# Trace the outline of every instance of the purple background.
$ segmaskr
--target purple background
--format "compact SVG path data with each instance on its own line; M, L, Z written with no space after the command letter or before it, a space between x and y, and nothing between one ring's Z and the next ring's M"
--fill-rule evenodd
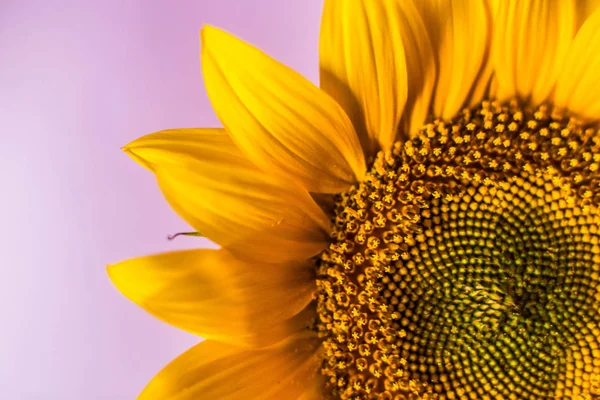
M143 134L167 128L219 125L205 94L199 63L199 29L204 23L219 26L255 44L316 82L318 73L318 34L322 0L301 0L91 1L0 1L0 220L2 224L0 231L0 398L58 400L133 399L161 366L199 340L155 319L117 293L105 273L105 265L130 257L208 243L188 238L167 242L166 234L190 229L167 207L151 175L120 151L121 146Z

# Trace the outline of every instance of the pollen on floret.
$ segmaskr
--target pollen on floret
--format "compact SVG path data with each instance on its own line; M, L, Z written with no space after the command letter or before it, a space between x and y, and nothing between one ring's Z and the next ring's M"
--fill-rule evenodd
M318 257L318 317L316 328L324 341L325 353L322 368L331 397L343 399L489 399L591 398L600 394L600 241L598 205L600 201L600 137L597 131L544 105L536 109L523 108L515 101L504 104L487 101L474 108L464 110L451 120L430 122L412 141L396 143L389 153L379 153L364 181L345 193L337 194L331 246Z

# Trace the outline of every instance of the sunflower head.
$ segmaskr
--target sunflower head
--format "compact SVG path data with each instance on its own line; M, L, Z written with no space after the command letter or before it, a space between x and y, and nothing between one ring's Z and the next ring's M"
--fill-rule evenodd
M111 278L125 295L163 320L207 339L168 365L145 389L140 399L355 399L600 399L600 97L594 92L600 81L600 14L594 1L461 1L325 0L320 45L320 88L234 36L208 26L202 32L202 66L208 94L224 128L164 130L138 139L125 147L126 152L155 174L167 201L193 228L221 246L219 250L192 250L139 258L110 267Z

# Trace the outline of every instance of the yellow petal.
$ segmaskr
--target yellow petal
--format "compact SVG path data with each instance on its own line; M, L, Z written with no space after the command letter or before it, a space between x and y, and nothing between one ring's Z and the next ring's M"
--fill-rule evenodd
M468 97L468 101L467 105L470 107L478 104L485 99L495 98L495 94L493 90L494 70L493 71L494 65L491 55L492 45L492 36L494 16L501 0L486 0L484 4L486 12L488 24L488 40L486 46L486 50L483 62L478 75L473 84L472 90Z
M468 101L467 105L470 107L474 106L480 103L485 99L494 98L493 90L491 90L492 82L494 78L493 72L493 66L491 60L487 60L484 64L478 76L475 81L473 86L472 91L468 97Z
M403 41L406 59L408 90L408 96L401 125L401 131L404 139L414 136L425 124L430 113L431 101L436 78L435 56L429 38L426 26L415 4L411 1L396 1L401 20L399 25Z
M204 170L202 176L197 172L184 169L158 169L156 173L159 184L167 200L176 212L200 233L244 259L271 262L281 262L309 258L319 253L326 246L327 232L325 225L329 223L325 215L306 192L293 192L282 188L276 184L263 180L253 172L220 166ZM219 176L224 180L218 181Z
M300 314L311 301L315 287L314 269L306 263L286 264L248 264L237 259L225 251L204 249L173 252L131 259L108 267L109 276L118 289L128 298L153 315L179 328L206 338L247 346L264 346L274 343L307 326L307 313Z
M159 184L166 198L177 213L199 232L221 246L229 249L242 258L275 263L308 258L316 254L324 248L329 231L330 221L305 190L290 181L284 182L279 178L269 176L249 162L222 130L187 129L156 133L145 136L125 146L125 151L155 172Z
M587 119L600 120L600 96L597 95L596 90L600 84L600 10L594 13L584 24L579 31L572 44L566 57L565 65L558 78L557 82L554 102L556 106L567 108L573 113Z
M250 165L246 158L239 150L222 128L184 128L178 129L164 130L143 136L123 147L124 151L136 161L149 170L153 170L153 165L187 165L192 166L199 161L208 162L228 162L234 164Z
M415 2L428 29L429 36L437 62L437 78L433 102L433 116L448 119L454 116L465 104L472 89L484 64L489 42L490 28L488 18L488 10L486 4L483 0L421 0Z
M398 125L402 115L407 96L407 74L402 36L401 18L395 0L383 0L379 1L365 0L350 1L342 0L325 0L320 39L320 59L321 87L339 102L351 117L362 137L362 142L370 156L377 147L386 150L390 149L396 138Z
M228 345L212 341L205 341L193 347L173 361L157 374L141 394L138 400L289 400L323 398L304 395L319 390L316 386L322 383L319 374L320 361L317 356L320 342L312 336L299 334L277 346L267 349L243 351Z
M492 51L495 71L498 83L498 95L501 101L516 96L537 105L547 99L555 85L557 76L566 57L576 26L576 14L575 5L572 0L524 0L519 2L515 1L500 1L496 16L493 46Z
M202 64L207 92L217 115L233 139L254 163L266 171L272 171L292 181L299 181L308 191L333 193L342 191L363 178L366 169L361 147L353 127L343 109L330 97L296 72L277 62L259 50L216 28L205 27L202 32Z

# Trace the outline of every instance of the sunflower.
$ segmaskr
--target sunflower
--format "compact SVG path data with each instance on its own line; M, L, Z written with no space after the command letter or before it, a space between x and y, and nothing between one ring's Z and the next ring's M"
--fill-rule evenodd
M597 129L600 111L600 14L593 1L359 0L325 0L320 42L320 88L250 45L217 28L202 29L202 66L208 95L224 128L170 130L147 135L125 146L126 153L154 173L168 202L197 232L221 246L218 250L198 249L137 258L108 267L110 277L123 294L158 318L206 339L166 366L142 392L140 399L509 399L600 398L600 135Z

